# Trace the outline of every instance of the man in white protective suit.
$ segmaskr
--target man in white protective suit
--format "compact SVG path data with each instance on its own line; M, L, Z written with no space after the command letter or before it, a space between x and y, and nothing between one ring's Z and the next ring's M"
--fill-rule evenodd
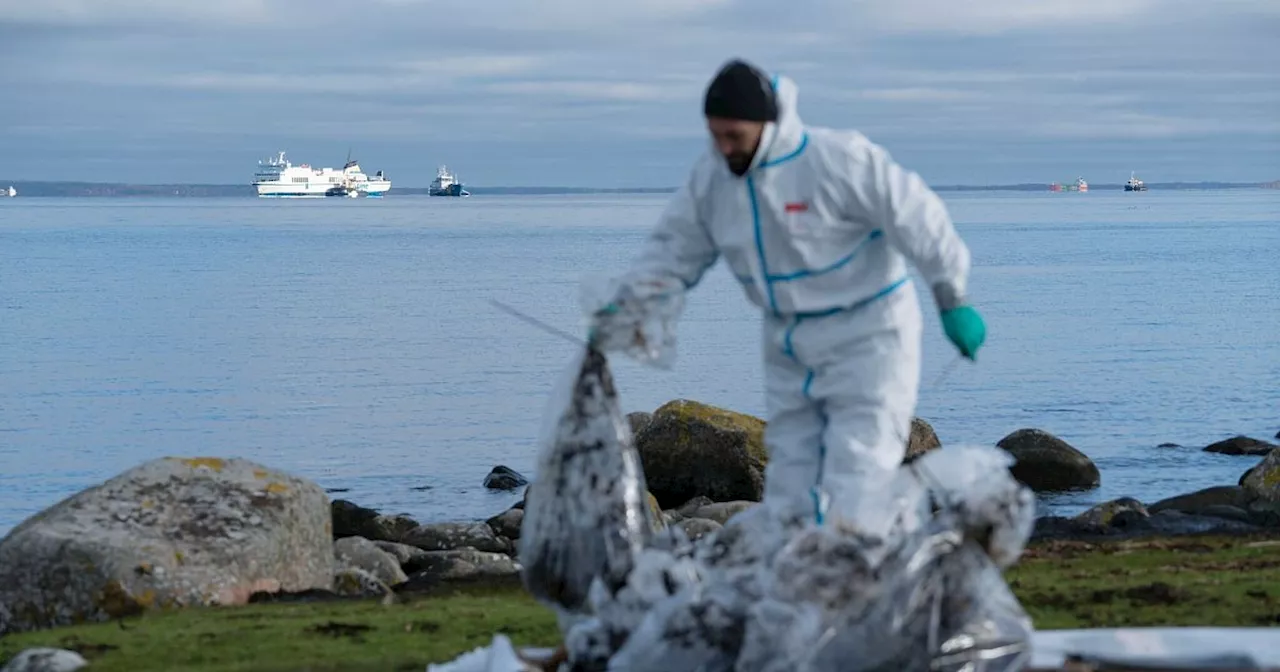
M965 300L971 258L943 203L918 175L897 165L885 150L857 132L805 126L796 110L797 87L788 77L769 77L747 62L727 62L708 86L703 107L714 146L696 162L624 278L629 283L675 278L690 290L722 256L750 300L763 310L764 371L767 403L765 503L809 507L820 524L830 498L855 494L866 478L882 481L902 464L921 377L922 313L908 270L909 261L928 284L947 337L971 361L986 338L984 321ZM608 310L594 319L608 320Z

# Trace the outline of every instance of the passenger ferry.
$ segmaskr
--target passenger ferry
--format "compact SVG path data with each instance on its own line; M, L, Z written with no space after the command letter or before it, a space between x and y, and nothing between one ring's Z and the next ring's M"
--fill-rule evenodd
M348 159L341 170L326 167L317 169L308 164L294 165L285 159L285 152L281 150L276 157L261 161L252 183L260 197L319 198L329 196L361 196L378 197L386 193L391 187L391 183L380 170L371 178L364 173L356 161Z

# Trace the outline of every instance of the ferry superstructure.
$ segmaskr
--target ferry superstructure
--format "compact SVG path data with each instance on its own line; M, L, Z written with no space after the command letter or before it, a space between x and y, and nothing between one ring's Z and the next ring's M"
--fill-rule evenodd
M317 169L308 164L294 165L284 158L286 152L282 151L275 157L260 162L252 183L260 197L302 198L334 196L383 196L391 187L391 183L380 170L372 178L366 175L355 160L348 160L340 171L328 167Z

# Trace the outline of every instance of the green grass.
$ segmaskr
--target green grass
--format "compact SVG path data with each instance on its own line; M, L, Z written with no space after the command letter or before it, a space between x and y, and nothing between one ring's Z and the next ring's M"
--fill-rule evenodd
M203 609L138 617L119 622L61 628L0 638L0 663L29 646L56 646L81 651L95 670L291 671L310 670L423 670L428 662L442 662L490 641L494 632L505 632L517 645L556 646L560 640L552 614L514 586L456 588L386 606L374 601L262 604L235 608ZM1039 629L1152 625L1274 625L1280 622L1280 541L1241 539L1168 539L1100 545L1058 542L1033 546L1007 577Z

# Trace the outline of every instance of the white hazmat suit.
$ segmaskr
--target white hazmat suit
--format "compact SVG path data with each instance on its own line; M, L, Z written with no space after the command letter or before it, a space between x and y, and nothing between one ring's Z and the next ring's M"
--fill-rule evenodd
M928 284L964 297L971 259L942 202L916 174L898 166L884 150L857 132L805 126L796 111L797 87L788 77L772 78L779 121L767 123L749 172L737 178L713 146L699 159L665 211L625 279L630 283L658 277L677 278L691 289L722 256L750 300L763 310L764 369L767 403L765 503L811 507L820 522L828 498L857 493L859 480L884 478L901 464L917 399L921 369L922 314L907 268L910 261Z

